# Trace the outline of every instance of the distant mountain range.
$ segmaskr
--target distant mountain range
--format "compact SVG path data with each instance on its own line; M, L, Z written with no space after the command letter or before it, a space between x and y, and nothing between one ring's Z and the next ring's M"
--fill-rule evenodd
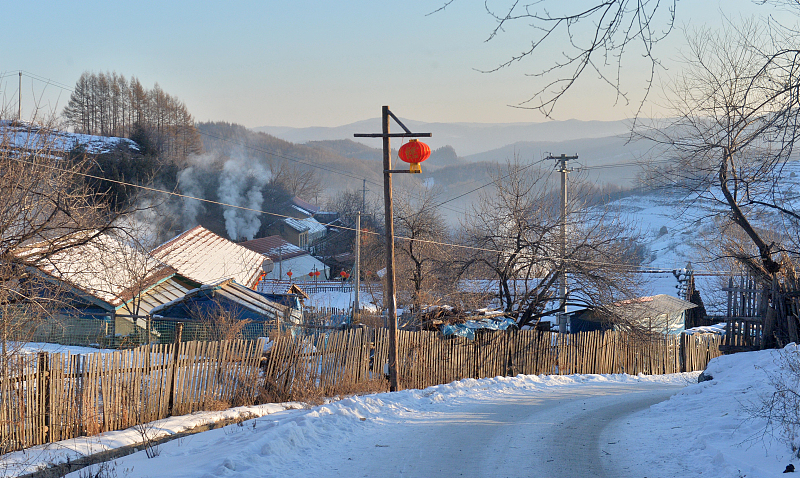
M579 159L570 163L576 173L593 182L614 184L623 187L631 186L641 168L639 164L646 160L654 145L644 142L629 143L629 121L584 121L574 120L533 123L486 124L476 123L428 123L405 119L400 120L413 131L433 133L433 137L423 139L435 151L423 167L423 175L431 174L444 191L467 190L477 177L487 177L492 164L503 163L515 157L524 163L543 160L550 154L557 156L561 154L578 155ZM380 122L377 118L337 127L316 127L302 128L280 127L263 127L254 129L291 142L304 144L310 148L327 151L343 157L367 161L373 164L382 158L379 141L371 138L353 138L354 132L373 132L379 128ZM397 149L402 143L398 139L391 144ZM471 165L469 169L461 170L465 165ZM552 161L543 165L548 168Z
M432 123L400 118L402 122L414 132L432 133L432 137L424 140L433 150L448 145L453 147L459 155L466 156L485 152L523 141L530 142L558 142L614 136L625 136L630 130L629 120L611 121L588 121L572 120L531 123ZM350 139L373 148L381 148L380 140L376 138L354 138L353 133L369 133L380 132L381 124L379 117L336 127L312 127L298 128L278 126L264 126L251 129L294 143ZM392 131L401 131L400 127L392 123Z

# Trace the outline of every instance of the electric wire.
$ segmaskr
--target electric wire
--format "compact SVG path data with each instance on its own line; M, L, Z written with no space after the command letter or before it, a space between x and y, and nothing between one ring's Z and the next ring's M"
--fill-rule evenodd
M192 196L175 192L126 182L57 167L49 164L39 164L18 158L10 157L8 158L21 163L46 168L66 173L140 189L148 191L217 205L236 209L259 213L281 218L293 218L290 216L226 203ZM567 263L609 267L628 272L664 273L664 269L647 268L643 266L623 265L616 263L566 258L562 260ZM508 252L502 250L414 238L395 235L395 240L401 240L482 252L487 252L497 254L507 254ZM533 260L552 261L562 261L559 257L540 255L521 252L520 256ZM724 271L712 271L695 271L696 274L728 274ZM362 230L361 233L385 238L384 234L372 231ZM337 228L356 232L355 228L344 226L334 226ZM666 271L682 269L680 267Z
M236 145L244 148L307 166L358 180L364 180L371 185L382 188L383 185L368 178L360 177L347 172L313 163L308 162L300 158L283 154L275 151L253 146L198 130L199 134L221 141ZM73 88L25 70L15 70L0 76L0 79L22 73L32 78L71 92L75 92ZM480 190L510 176L513 172L500 178L484 184L452 198L436 203L437 208ZM623 162L592 166L580 166L574 170L589 170L613 168L635 165L643 166L643 163L631 162ZM444 209L461 214L466 214L466 210L450 207L444 207ZM543 163L545 158L523 167L520 171L525 170L535 165ZM663 163L671 160L655 160L644 164ZM408 194L416 199L421 198Z

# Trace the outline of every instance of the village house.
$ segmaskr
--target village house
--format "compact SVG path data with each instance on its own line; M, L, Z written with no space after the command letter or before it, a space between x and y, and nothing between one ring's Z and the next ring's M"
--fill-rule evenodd
M685 327L686 311L696 307L696 304L665 294L660 294L654 296L644 297L616 302L602 309L598 308L581 309L570 314L570 332L574 333L598 330L634 329L641 331L669 335L681 334Z
M320 275L316 279L321 280L330 279L330 269L321 261L313 256L307 251L287 241L280 236L274 235L239 243L239 245L258 253L270 259L274 265L272 271L265 275L264 279L288 280L287 272L292 271L291 279L297 281L315 280L308 273L320 270Z
M180 275L175 269L155 259L145 251L138 250L112 234L101 234L86 243L69 248L42 261L34 272L34 278L43 279L32 286L37 293L57 299L58 309L47 319L37 325L33 339L49 340L53 337L62 337L65 341L78 344L101 343L109 345L129 337L138 337L146 333L148 316L153 308L181 297L200 284ZM26 249L22 254L35 254L39 246L35 244Z
M231 279L246 287L254 289L262 276L262 268L265 258L258 253L224 238L199 225L158 246L151 252L154 258L174 268L183 276L203 285L214 284L222 280Z
M319 212L319 208L294 196L280 211L287 217L277 219L271 224L266 227L266 234L280 236L288 242L308 251L314 243L325 237L328 228L313 217Z

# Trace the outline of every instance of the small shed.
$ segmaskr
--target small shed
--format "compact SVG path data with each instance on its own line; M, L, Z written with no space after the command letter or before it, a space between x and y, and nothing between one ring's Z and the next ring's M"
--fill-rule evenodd
M683 332L685 325L685 312L698 305L666 294L644 297L616 302L602 309L598 308L586 309L574 312L570 316L570 332L574 333L598 330L608 330L629 327L633 327L650 332L674 335Z
M301 324L303 320L302 311L297 308L277 302L262 294L245 287L231 279L205 285L190 291L182 297L152 309L154 327L163 335L162 341L170 341L177 322L184 323L183 340L198 340L228 338L230 334L245 338L255 338L266 335L272 330L279 330L284 327Z

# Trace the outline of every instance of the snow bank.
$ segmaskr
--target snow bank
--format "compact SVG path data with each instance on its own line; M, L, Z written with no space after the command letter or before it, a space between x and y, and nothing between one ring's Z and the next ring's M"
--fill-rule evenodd
M613 427L606 431L609 437L622 438L622 447L632 456L636 456L641 476L650 476L657 468L659 476L758 477L772 477L783 472L788 464L800 465L800 461L788 446L768 432L766 420L753 418L747 410L760 405L761 398L774 392L769 378L780 373L781 355L798 353L795 345L789 345L785 349L744 353L719 357L710 362L705 373L714 379L684 388L669 399L635 415L624 425Z

